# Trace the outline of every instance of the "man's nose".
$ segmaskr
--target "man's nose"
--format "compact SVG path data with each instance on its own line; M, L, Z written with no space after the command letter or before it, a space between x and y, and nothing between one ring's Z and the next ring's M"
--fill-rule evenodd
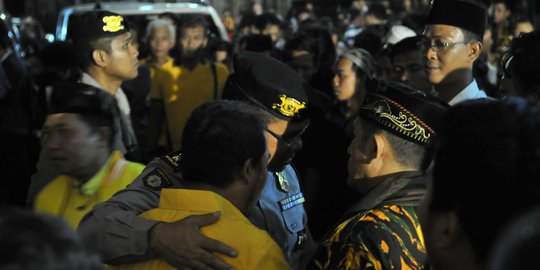
M402 73L400 77L400 81L403 82L407 82L408 80L408 73L409 72L406 71L402 72Z
M424 57L427 59L434 59L438 56L437 55L434 49L430 47L428 47L424 49Z
M138 49L134 46L132 46L132 56L136 58L138 57L139 53Z

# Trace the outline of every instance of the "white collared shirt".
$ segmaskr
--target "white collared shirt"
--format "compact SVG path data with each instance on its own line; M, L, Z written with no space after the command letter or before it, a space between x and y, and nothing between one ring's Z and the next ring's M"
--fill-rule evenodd
M486 93L478 87L476 80L474 80L447 103L450 104L448 105L453 106L457 104L466 100L477 99L482 98L486 98L488 97Z
M124 153L134 150L132 148L136 146L137 142L131 121L130 112L130 106L127 97L120 87L115 91L114 96L120 111L121 129L117 134L117 138L114 139L115 143L114 144L113 149L122 151ZM87 73L83 72L80 82L106 91L92 76Z

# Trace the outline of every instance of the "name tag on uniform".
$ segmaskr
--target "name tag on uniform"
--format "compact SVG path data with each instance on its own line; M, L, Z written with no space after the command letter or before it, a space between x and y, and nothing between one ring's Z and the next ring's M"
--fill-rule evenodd
M280 201L279 200L280 207L282 211L285 211L292 208L305 202L305 199L302 192L300 192L298 193L293 195Z

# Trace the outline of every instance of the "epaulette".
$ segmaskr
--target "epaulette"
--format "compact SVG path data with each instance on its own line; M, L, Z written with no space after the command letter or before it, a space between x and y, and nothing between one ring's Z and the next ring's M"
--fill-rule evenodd
M172 171L176 171L180 170L181 151L176 151L159 157L162 160L174 170Z

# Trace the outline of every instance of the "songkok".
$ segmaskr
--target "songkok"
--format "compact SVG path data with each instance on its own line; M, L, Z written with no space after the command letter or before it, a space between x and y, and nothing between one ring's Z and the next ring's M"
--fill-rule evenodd
M101 38L114 37L129 32L129 29L124 18L118 14L109 11L101 10L96 10L92 11L89 11L74 17L69 25L69 32L68 37L76 42L96 39Z
M419 90L414 89L402 83L388 82L373 80L368 85L368 91L364 101L358 113L359 117L393 134L416 143L424 145L431 143L436 135L443 116L449 106L435 97Z
M434 24L440 24L458 27L472 32L476 34L480 37L483 37L485 28L487 23L487 14L484 8L476 4L464 1L454 0L433 0L431 6L426 23L427 25Z
M313 90L303 78L291 68L282 62L269 56L255 52L245 51L237 54L233 57L233 63L234 73L230 75L224 90L223 97L230 99L244 99L269 112L273 115L281 119L288 121L294 119L309 117L311 111L309 98Z

